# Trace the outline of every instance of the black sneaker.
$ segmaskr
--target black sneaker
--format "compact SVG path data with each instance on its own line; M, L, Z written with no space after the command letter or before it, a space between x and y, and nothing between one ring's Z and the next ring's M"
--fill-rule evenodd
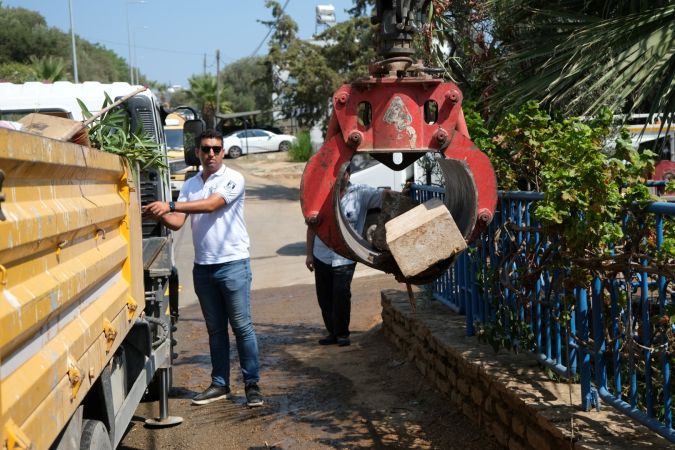
M259 388L257 383L250 383L245 386L245 391L247 402L247 406L252 407L262 406L264 402Z
M350 339L347 337L340 337L336 338L337 345L341 347L348 346L350 345Z
M197 405L204 405L216 401L220 399L226 399L230 392L230 388L226 386L222 386L211 384L208 388L201 393L195 396L192 401L192 404Z
M319 340L318 343L321 345L333 345L338 343L337 338L334 336L330 335L326 337Z

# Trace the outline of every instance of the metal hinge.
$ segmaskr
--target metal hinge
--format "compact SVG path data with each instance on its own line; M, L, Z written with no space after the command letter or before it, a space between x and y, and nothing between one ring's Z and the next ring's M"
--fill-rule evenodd
M4 443L7 450L29 450L34 449L30 440L21 429L21 428L16 425L14 421L10 418L5 425L5 433L6 439Z
M69 363L68 376L71 387L72 393L71 399L75 399L80 388L82 381L82 377L81 372L77 366L73 363Z
M103 329L106 342L106 353L110 352L114 341L117 336L117 331L109 320L104 319Z
M135 313L138 307L138 303L132 298L128 296L127 303L127 318L130 322L132 320Z

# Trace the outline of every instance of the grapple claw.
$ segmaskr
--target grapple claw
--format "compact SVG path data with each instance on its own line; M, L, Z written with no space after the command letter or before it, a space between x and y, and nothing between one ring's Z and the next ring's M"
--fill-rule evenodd
M477 148L469 138L461 106L462 96L458 86L424 75L412 77L373 77L340 87L333 97L333 111L325 143L309 161L303 174L301 189L301 206L306 223L314 228L320 239L339 254L372 267L401 277L400 271L390 252L373 247L343 219L339 205L340 181L353 155L366 152L393 170L401 170L428 152L437 152L443 156L439 160L445 181L445 204L465 239L469 241L474 240L493 217L497 198L495 173L487 156ZM452 257L431 267L421 274L405 280L414 284L426 283L438 277L453 262ZM402 161L395 162L391 156L394 152L402 154Z

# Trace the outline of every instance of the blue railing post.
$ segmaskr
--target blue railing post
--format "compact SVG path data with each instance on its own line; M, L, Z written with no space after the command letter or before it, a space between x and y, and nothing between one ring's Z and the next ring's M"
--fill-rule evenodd
M542 236L536 219L530 216L532 203L544 198L542 192L500 192L494 220L481 238L481 249L472 257L464 253L440 280L432 284L435 297L467 315L466 334L473 334L475 322L494 323L497 317L492 303L503 302L500 307L511 308L516 318L526 320L535 336L534 357L563 377L579 373L582 395L582 407L588 411L595 399L593 385L597 384L597 393L604 403L633 418L675 443L675 431L672 427L672 410L670 362L674 350L668 347L664 328L655 333L649 316L655 314L657 294L660 317L668 313L666 307L675 303L675 296L667 293L674 280L662 275L651 275L642 269L594 278L590 287L592 299L588 299L588 288L563 287L570 267L558 267L549 272L542 272L534 284L534 294L522 305L516 298L523 281L520 277L530 269L529 264L557 242L556 236ZM663 216L675 218L675 203L654 202L645 209L656 218L657 249L663 245ZM497 279L485 284L481 293L476 284L478 274L486 275L493 270L511 273L512 289L503 288ZM434 187L415 186L415 197L421 201L434 197L443 198L444 190ZM660 350L659 371L652 366L653 347ZM502 329L507 333L511 325L507 317L503 317ZM655 385L662 388L663 398L655 393ZM568 323L563 319L571 312ZM594 344L589 344L591 332Z
M580 376L581 394L582 410L589 411L592 405L591 388L591 358L587 347L589 339L589 322L588 313L587 290L580 287L577 291L577 301L579 337L581 341L579 345L580 365Z
M670 393L670 388L671 378L670 373L669 350L671 350L667 347L662 349L663 392L664 402L664 420L665 424L668 428L672 428L672 401ZM666 289L667 283L665 275L659 275L658 280L659 310L661 315L665 314L666 300ZM664 236L664 229L663 225L664 219L662 214L656 214L656 245L659 250L662 248ZM667 345L669 339L664 335L662 344Z
M595 356L594 360L595 366L595 379L597 387L606 387L606 374L604 358L605 350L605 337L603 331L603 320L602 281L597 275L593 280L592 285L592 306L593 328L593 338L595 342L595 346L594 350Z
M473 314L474 310L473 297L473 293L475 285L475 281L472 276L470 256L465 252L459 257L463 259L464 269L464 278L465 282L463 299L465 307L464 306L466 317L466 332L467 336L471 336L475 335L474 324L474 318Z

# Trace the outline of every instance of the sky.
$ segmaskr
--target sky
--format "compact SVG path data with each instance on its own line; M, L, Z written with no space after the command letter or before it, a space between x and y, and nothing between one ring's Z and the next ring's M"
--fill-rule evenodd
M1 0L4 7L20 7L39 12L45 19L48 25L70 33L69 2L72 7L75 34L93 43L97 43L113 51L128 62L130 57L140 69L141 73L152 80L171 85L189 86L188 77L205 72L215 74L216 68L216 50L220 50L220 68L243 57L252 56L267 34L269 29L257 20L272 20L271 11L265 7L265 0ZM289 0L285 10L298 24L300 38L311 38L315 31L316 6L330 4L335 7L337 21L341 22L349 18L345 10L352 7L352 0ZM266 55L268 48L266 40L258 50L257 55ZM287 1L279 0L281 6Z

